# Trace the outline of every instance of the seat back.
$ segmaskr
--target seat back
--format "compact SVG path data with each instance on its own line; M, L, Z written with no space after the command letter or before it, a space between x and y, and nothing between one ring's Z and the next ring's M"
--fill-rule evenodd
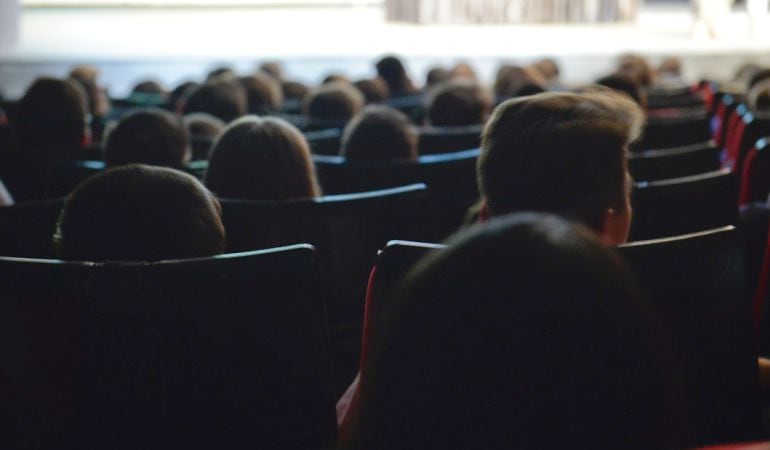
M634 211L631 233L631 240L652 239L689 233L734 224L738 222L737 191L737 181L735 175L725 168L721 170L693 176L646 182L636 183L632 195L632 203Z
M96 160L65 160L53 162L50 172L49 187L48 192L58 193L60 195L66 195L71 192L78 184L95 175L105 170L105 162Z
M64 199L58 199L24 202L17 203L13 205L0 207L0 256L6 256L41 258L49 258L54 256L53 237L60 212L64 204Z
M328 296L335 349L335 372L338 376L340 393L357 372L366 287L369 270L375 262L377 252L388 240L399 237L410 238L421 225L416 217L421 208L426 189L424 185L416 184L397 188L345 195L328 196L313 200L286 202L260 202L225 199L221 201L229 251L240 251L286 244L292 242L309 242L317 248L321 263L325 294Z
M478 149L464 151L422 156L415 161L408 161L384 163L349 161L342 157L326 157L314 154L314 159L321 184L326 192L330 194L385 188L412 183L425 183L428 187L427 199L418 219L423 225L420 231L419 240L434 241L442 240L459 227L468 209L479 197L476 181L476 161L480 152Z
M340 151L342 134L342 128L329 128L327 129L311 131L306 131L304 135L310 147L312 153L324 155L338 155Z
M315 252L308 244L218 257L151 263L78 263L0 258L0 315L2 339L0 373L12 401L0 404L2 421L11 420L17 428L12 434L2 434L3 448L159 449L172 448L320 448L334 442L336 430L326 318Z
M668 148L682 146L711 140L711 133L709 117L706 111L700 111L696 113L680 116L660 118L648 118L645 128L640 141L634 144L634 149L639 151Z
M618 250L635 272L660 312L674 339L676 356L682 362L685 384L685 399L697 438L693 445L754 439L759 437L761 431L755 339L751 319L751 301L747 286L744 260L737 231L733 226L699 233L650 241L636 242L620 246Z
M686 146L666 149L642 151L630 154L628 159L629 169L633 178L638 181L651 181L695 175L720 169L720 150L712 140Z
M770 157L769 138L762 138L757 141L755 146L749 151L744 159L743 165L741 171L739 201L741 205L757 202L766 202L770 193Z
M427 127L420 130L419 139L419 155L439 154L478 148L481 143L481 133L483 129L483 125L470 125L472 126L454 127L438 127L440 128Z
M730 168L735 172L739 174L743 164L744 160L750 149L754 147L758 139L770 135L770 114L755 112L746 112L739 121L733 136L727 143L725 161L724 166Z

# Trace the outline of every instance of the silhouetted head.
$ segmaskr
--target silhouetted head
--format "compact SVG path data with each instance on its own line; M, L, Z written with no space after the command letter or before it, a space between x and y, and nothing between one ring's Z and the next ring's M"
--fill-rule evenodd
M669 341L656 314L642 297L624 264L590 232L552 215L518 214L474 228L450 240L448 248L432 254L416 265L390 299L369 348L366 377L361 380L360 410L353 430L352 449L565 449L674 449L681 441L682 406L677 392L682 383L672 370Z
M397 97L410 95L414 94L415 90L412 82L409 77L403 64L400 59L395 56L385 56L376 63L377 74L387 83L392 97Z
M541 77L545 80L546 84L550 86L553 85L558 84L560 72L559 66L555 60L551 58L545 58L537 61L530 66L539 73Z
M546 82L539 72L531 67L524 67L513 65L502 65L497 72L493 88L494 94L498 99L502 99L523 96L544 92Z
M99 86L98 82L99 72L97 68L89 65L79 65L72 69L69 75L70 79L81 85L85 91L89 113L98 118L105 117L109 112L111 105L108 97L105 91Z
M258 73L253 75L241 77L239 79L241 85L244 89L247 97L248 111L251 114L266 114L280 110L283 102L283 94L280 84L274 79L263 73Z
M492 94L475 81L464 79L456 79L438 85L429 92L427 103L427 117L430 125L438 127L465 126L483 124L492 110Z
M186 99L201 85L192 81L187 81L180 84L173 89L169 95L167 102L168 109L176 113L182 114Z
M310 90L306 85L298 81L287 80L281 82L281 86L284 97L284 99L289 100L299 100L301 101L309 94Z
M105 161L108 166L114 166L137 163L183 169L190 160L190 152L188 135L180 119L167 111L155 108L149 108L131 113L125 116L118 122L117 126L108 133L105 147L104 156Z
M353 84L364 96L366 104L370 104L374 103L377 104L386 102L390 97L389 88L382 78L376 76L375 78L358 80Z
M348 123L344 131L341 144L341 154L349 159L362 160L408 160L417 158L417 147L418 139L417 132L407 116L394 108L382 105L369 105Z
M464 79L472 81L477 81L477 76L475 71L472 66L468 63L464 62L459 62L453 66L450 72L451 78L456 79Z
M223 251L225 238L219 202L195 177L173 169L134 164L110 169L87 180L79 185L66 201L59 220L55 238L61 259L95 261L118 260L140 260L151 261L216 255Z
M284 200L317 197L320 190L318 186L308 144L302 134L293 126L282 119L247 116L236 121L228 126L214 145L205 178L205 185L221 198L237 198L259 200Z
M224 122L211 115L204 113L193 113L183 117L183 122L190 138L190 145L192 153L192 159L197 160L207 160L211 150L215 141L223 132L226 126Z
M755 71L750 77L748 81L747 88L749 91L755 86L759 83L765 80L770 79L770 68L766 68Z
M746 102L749 108L753 111L766 111L770 110L770 79L766 79L759 82L746 94Z
M523 211L538 211L559 214L582 223L594 230L609 245L619 244L627 239L631 219L630 192L630 178L627 168L627 146L638 137L644 118L641 110L630 98L608 91L587 93L548 93L506 101L495 109L482 134L481 154L478 163L478 181L481 194L486 202L486 215L497 216Z
M617 73L599 78L596 82L597 85L604 86L620 93L627 95L639 105L643 109L647 107L647 96L645 91L639 83L633 78L627 75L621 73Z
M440 83L447 81L451 78L451 72L443 67L432 67L428 72L426 76L425 88L428 89Z
M617 72L632 78L640 85L644 88L651 86L654 82L654 75L655 75L648 62L645 57L633 54L628 54L620 57Z
M266 74L270 76L277 81L283 80L283 69L281 63L277 61L267 61L260 64L259 71Z
M360 91L350 84L346 82L338 82L325 84L313 90L303 101L303 114L311 118L329 121L345 122L349 120L363 108L364 104L364 98Z
M187 114L195 112L204 112L217 117L227 123L247 113L247 99L246 94L241 86L235 81L212 81L197 87L185 100L182 113Z
M82 147L87 138L86 104L87 100L81 87L70 81L44 77L36 80L27 90L19 102L16 114L11 116L13 126L17 134L21 150L47 158L65 158L74 156Z
M132 94L149 94L158 96L164 98L168 97L168 93L164 87L158 82L154 80L144 80L136 83L132 89Z

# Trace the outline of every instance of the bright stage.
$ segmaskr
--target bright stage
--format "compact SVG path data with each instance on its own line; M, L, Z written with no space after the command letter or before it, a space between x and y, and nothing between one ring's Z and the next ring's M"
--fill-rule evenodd
M282 60L289 76L314 83L333 70L355 77L369 76L373 60L387 51L407 57L410 73L421 81L428 66L462 60L472 62L482 77L488 81L501 61L525 62L539 56L554 56L560 61L566 83L585 82L608 72L617 54L633 50L651 56L654 61L664 56L674 55L683 57L685 75L692 79L704 76L720 79L729 78L740 63L755 62L770 66L770 36L753 36L745 12L737 7L727 19L726 31L718 40L692 36L692 15L686 6L653 5L644 7L636 23L569 25L416 25L386 23L382 3L370 3L356 6L215 8L24 8L21 15L21 32L16 50L0 57L0 89L7 98L18 97L33 77L40 74L64 75L72 64L84 62L100 66L103 80L113 95L124 95L131 84L144 77L154 77L169 85L191 78L199 78L214 64L228 64L240 70L250 70L260 59Z

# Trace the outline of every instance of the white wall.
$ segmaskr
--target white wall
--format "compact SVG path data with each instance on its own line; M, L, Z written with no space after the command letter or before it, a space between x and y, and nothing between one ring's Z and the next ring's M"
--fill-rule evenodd
M19 21L20 11L19 0L0 0L0 55L11 53L14 49L18 41L19 31Z

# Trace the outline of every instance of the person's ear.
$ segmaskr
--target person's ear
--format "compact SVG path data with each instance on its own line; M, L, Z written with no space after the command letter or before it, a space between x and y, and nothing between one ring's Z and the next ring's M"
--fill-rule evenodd
M608 246L613 246L625 243L628 239L630 229L631 217L630 207L627 211L622 211L615 208L609 208L605 210L602 220L602 224L599 236L602 242Z

